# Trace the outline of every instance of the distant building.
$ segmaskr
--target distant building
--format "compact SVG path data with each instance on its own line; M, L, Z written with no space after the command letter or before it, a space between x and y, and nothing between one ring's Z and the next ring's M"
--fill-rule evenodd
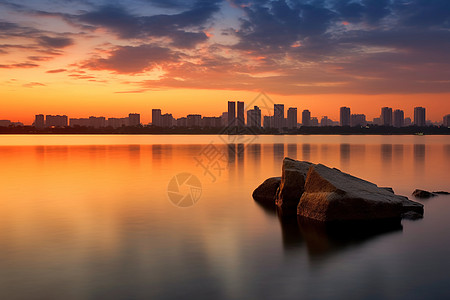
M314 126L315 127L319 126L319 122L317 117L312 117L311 120L311 126Z
M237 104L237 118L236 116L237 124L235 124L239 127L245 127L244 110L244 102L240 101L238 101Z
M65 115L46 115L46 119L45 124L46 127L60 127L58 128L67 127L68 125L68 117Z
M422 107L415 107L414 110L414 125L421 127L426 126L426 109Z
M327 117L328 116L324 116L321 118L320 125L321 127L332 126L333 124L332 120Z
M202 116L198 114L191 114L187 116L187 127L192 128L196 127L200 127L201 125Z
M221 116L221 125L222 127L226 127L228 124L228 112L223 112Z
M9 120L0 120L0 127L7 127L11 125L13 123Z
M286 127L290 129L296 129L297 127L297 108L293 107L290 107L287 112L287 125Z
M162 125L161 113L161 109L152 109L152 125L154 126L161 127Z
M273 116L264 116L263 121L263 125L264 129L272 128L273 126Z
M212 128L214 128L221 127L222 121L221 117L203 117L201 127Z
M274 104L274 122L273 127L278 129L282 129L284 126L284 105L282 104Z
M340 110L340 125L343 126L350 126L351 124L351 115L350 108L348 107L341 107Z
M35 115L35 119L34 124L35 128L39 129L43 129L45 126L45 119L43 114L37 114L39 115Z
M367 125L366 116L363 114L352 114L351 117L350 123L352 127L358 127L365 126Z
M393 125L392 118L392 108L387 107L383 107L381 110L381 116L380 114L381 124L383 126L391 126Z
M380 117L376 117L372 119L374 120L371 122L375 125L379 125L379 127L382 123L381 124L381 119Z
M443 117L443 126L446 127L450 127L450 114L446 115Z
M114 128L118 128L126 126L128 126L129 122L129 118L127 117L123 118L108 118L107 122L107 126Z
M410 117L406 117L404 120L404 126L410 126L412 125L412 121Z
M399 109L395 109L393 115L393 123L394 127L401 128L399 127L404 127L405 124L404 119L404 111Z
M236 103L233 101L228 101L228 122L227 126L232 127L236 126L236 107Z
M178 118L176 121L176 126L181 127L187 127L187 118L185 117L180 117L182 118Z
M141 122L140 121L140 114L134 113L130 113L128 119L129 117L129 126L133 126L134 127L139 126Z
M261 111L258 106L254 106L254 108L247 111L247 126L252 127L261 128Z
M311 114L309 110L304 110L302 113L302 126L311 126Z
M174 126L174 119L172 115L173 114L166 113L161 116L161 127L166 128L170 128Z

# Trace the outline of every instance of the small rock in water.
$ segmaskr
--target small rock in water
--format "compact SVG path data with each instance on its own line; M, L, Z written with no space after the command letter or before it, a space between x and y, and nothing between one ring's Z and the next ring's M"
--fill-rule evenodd
M255 200L262 203L269 205L275 205L275 201L276 193L280 185L281 179L281 177L273 177L267 179L259 186L255 189L252 195Z
M434 191L431 193L435 194L444 195L450 195L450 192L442 191Z
M437 195L428 191L417 189L411 194L417 198L428 199L426 198L434 197Z

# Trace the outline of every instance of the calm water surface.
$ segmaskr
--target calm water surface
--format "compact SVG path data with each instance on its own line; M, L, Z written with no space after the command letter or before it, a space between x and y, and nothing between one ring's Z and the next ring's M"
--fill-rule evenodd
M251 197L252 190L268 177L280 175L282 158L287 156L335 167L383 186L393 187L397 194L410 195L415 188L450 191L450 136L272 136L224 138L213 136L0 136L0 299L362 299L450 299L449 277L450 263L450 197L445 195L421 202L425 205L425 217L417 221L402 220L402 226L382 232L338 235L318 225L280 220L273 210L259 206ZM168 199L168 183L179 173L191 173L201 181L201 195L196 204L186 208L177 207ZM182 188L179 193L188 193L188 189Z

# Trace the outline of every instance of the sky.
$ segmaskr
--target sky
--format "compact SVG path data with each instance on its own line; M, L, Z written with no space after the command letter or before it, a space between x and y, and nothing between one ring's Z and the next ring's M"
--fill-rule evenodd
M86 117L90 116L123 117L132 112L140 113L142 122L151 122L151 108L159 108L178 117L191 113L218 117L227 107L227 100L240 100L250 104L262 91L274 102L311 111L317 117L326 116L338 121L339 106L350 106L353 113L365 113L369 120L378 117L382 106L403 109L406 116L412 117L415 105L427 107L427 119L439 122L450 110L450 0L299 0L295 1L237 0L0 0L0 118L31 124L35 114L66 114L70 117Z

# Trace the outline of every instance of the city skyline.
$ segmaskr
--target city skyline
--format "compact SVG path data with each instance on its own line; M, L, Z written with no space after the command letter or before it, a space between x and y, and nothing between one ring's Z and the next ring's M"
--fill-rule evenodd
M180 1L134 0L125 2L100 0L92 1L72 0L70 6L55 0L19 1L0 3L0 85L3 102L0 118L31 124L34 113L41 111L51 114L65 113L80 118L88 115L119 115L125 111L148 111L153 107L164 107L174 115L183 115L193 105L201 115L213 115L217 106L229 99L241 99L248 102L262 90L287 107L307 107L318 115L338 119L338 107L345 106L365 113L370 120L378 114L379 107L405 108L405 115L413 115L412 108L426 104L430 121L441 120L441 110L450 111L449 56L448 1L395 0L391 1L266 1L242 0ZM145 114L142 121L150 123L150 115Z

